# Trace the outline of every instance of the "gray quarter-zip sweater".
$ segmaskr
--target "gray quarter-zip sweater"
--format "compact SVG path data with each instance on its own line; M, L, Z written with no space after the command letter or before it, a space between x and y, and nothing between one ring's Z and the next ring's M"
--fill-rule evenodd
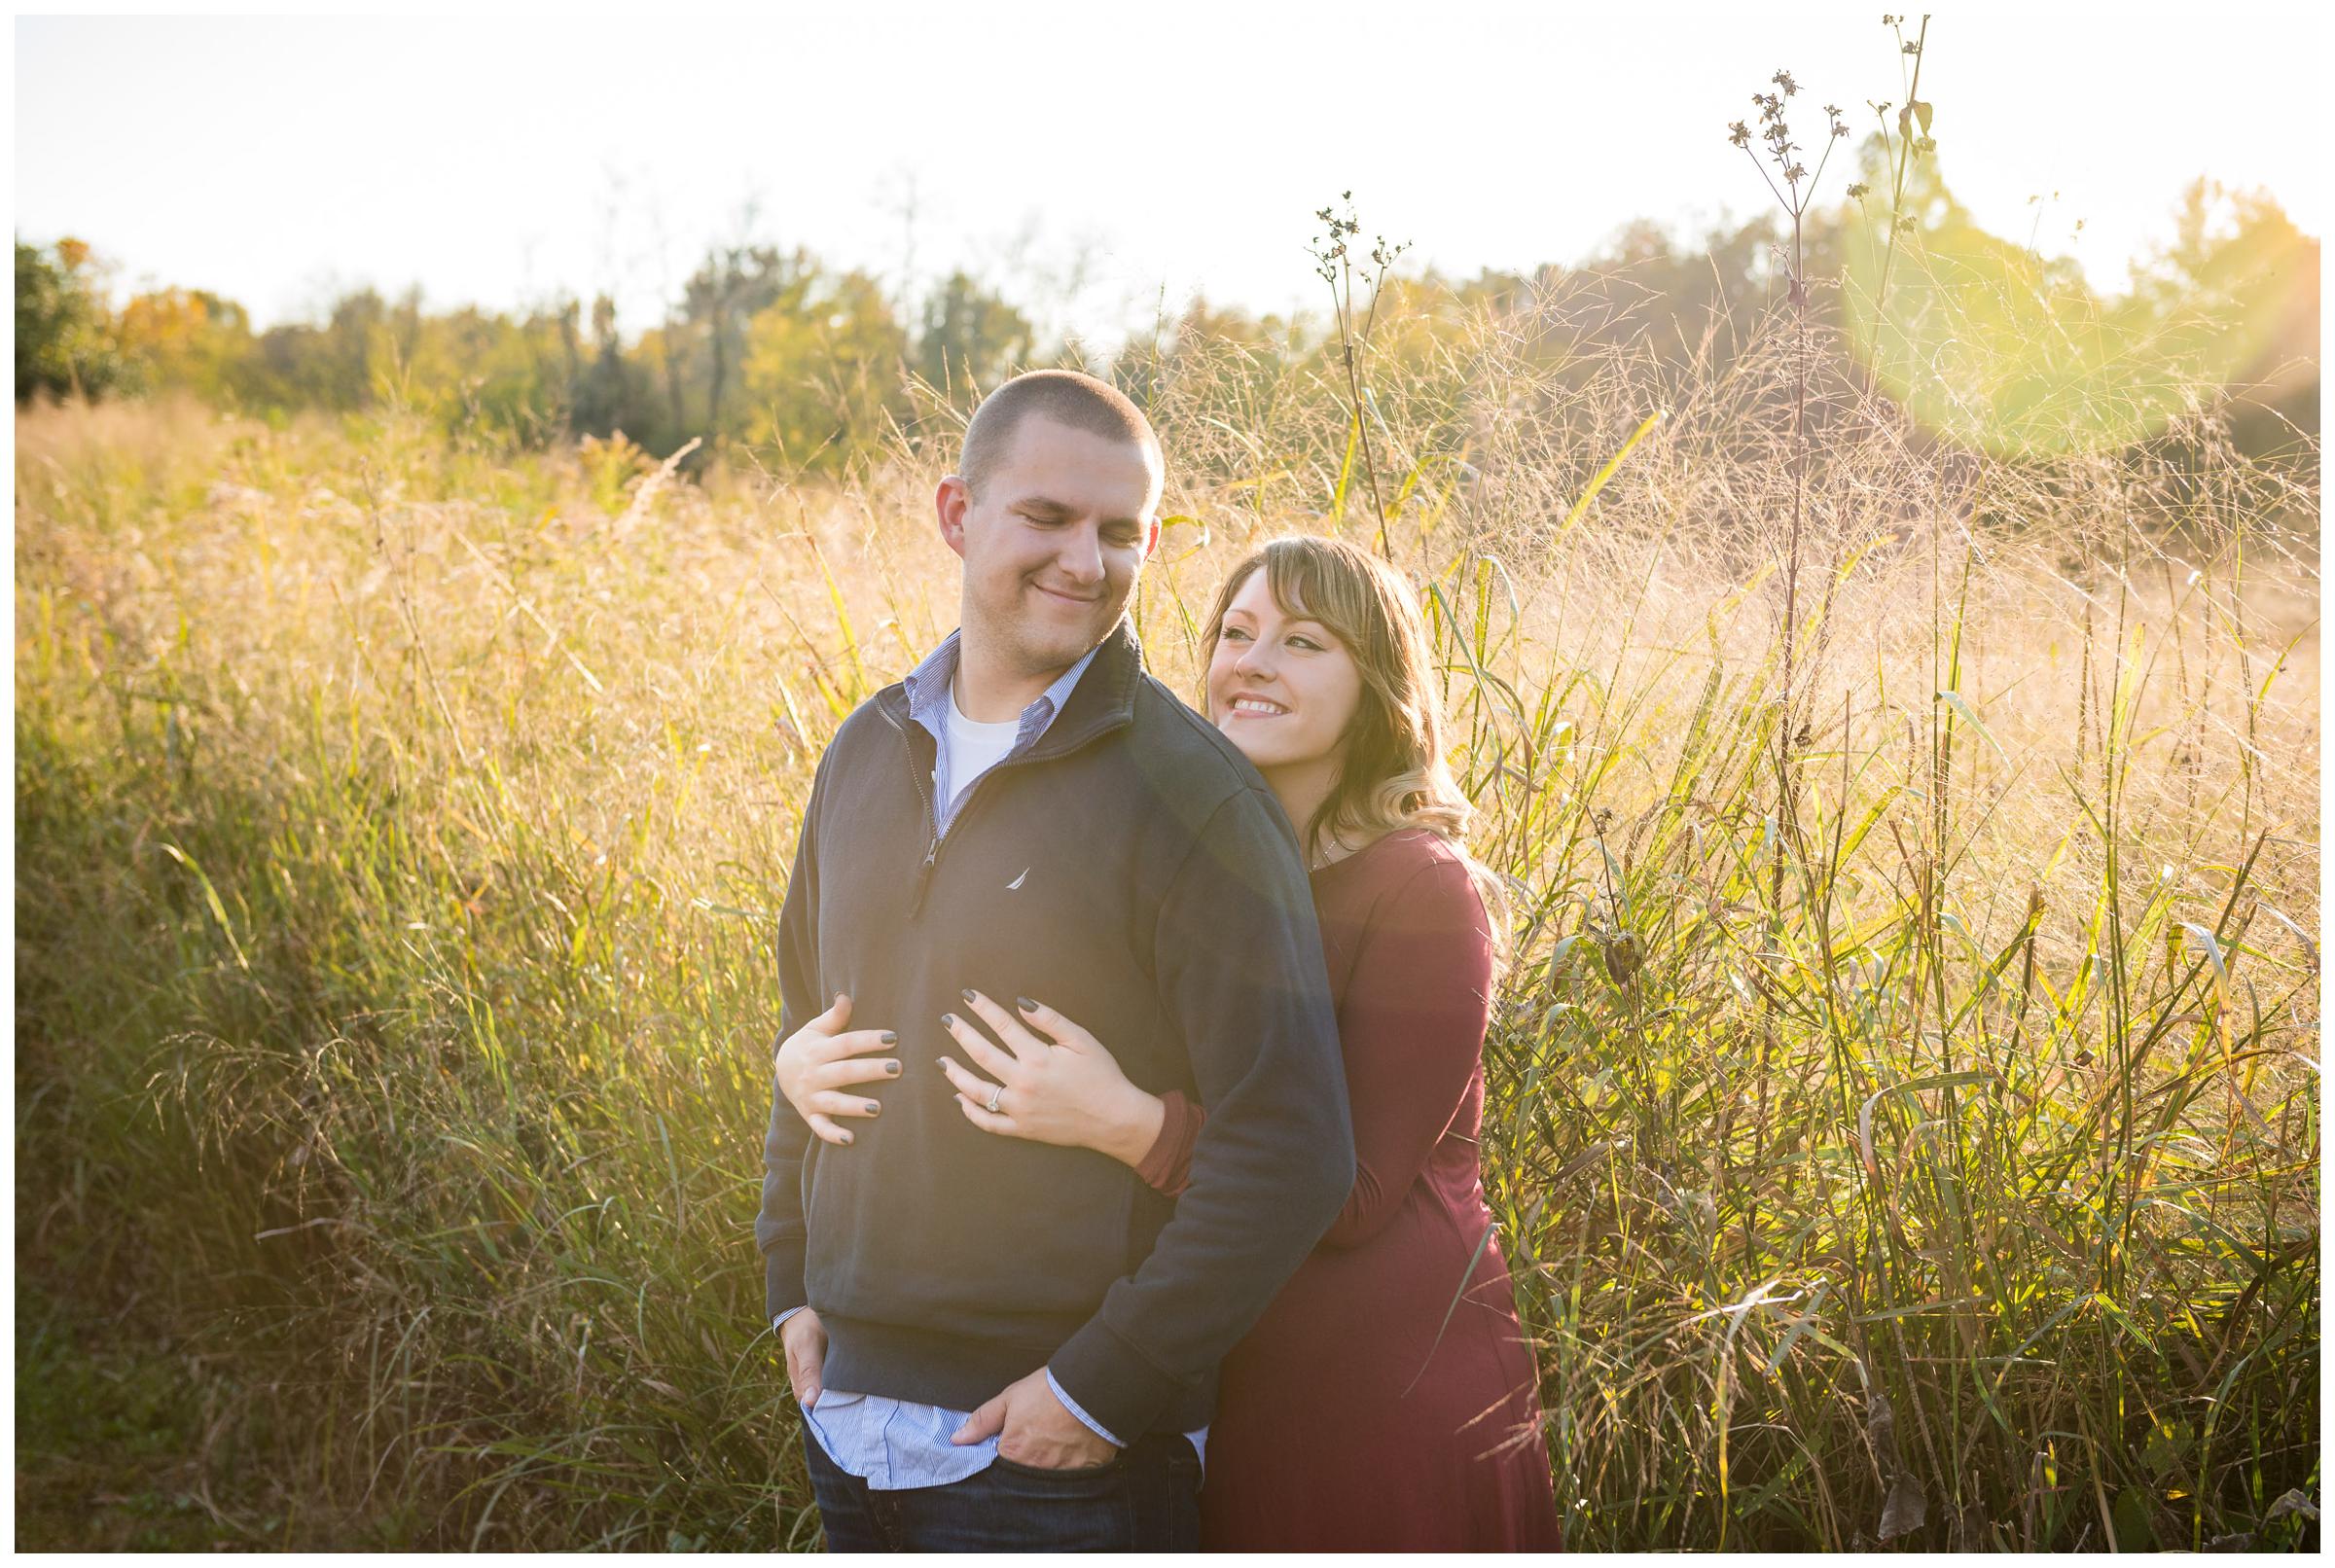
M855 1026L894 1029L905 1071L847 1148L823 1145L774 1091L757 1238L766 1260L766 1317L808 1303L829 1334L828 1385L966 1409L1043 1365L1079 1408L1116 1434L1187 1430L1208 1420L1216 1362L1246 1330L1340 1209L1354 1170L1346 1093L1311 894L1288 820L1244 757L1145 671L1125 623L1104 643L1039 741L986 772L936 835L932 735L911 719L903 687L888 686L845 720L819 766L780 922L781 1039L847 991ZM965 1121L935 1059L952 1047L939 1023L970 986L998 999L1038 997L1095 1032L1138 1086L1189 1092L1210 1110L1184 1196L1171 1204L1104 1155L985 1134Z

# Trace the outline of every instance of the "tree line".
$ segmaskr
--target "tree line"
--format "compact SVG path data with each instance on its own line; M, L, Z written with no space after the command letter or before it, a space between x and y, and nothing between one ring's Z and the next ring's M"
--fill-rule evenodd
M531 441L618 433L662 455L696 438L767 449L790 467L830 468L882 441L887 420L905 416L910 376L943 387L989 383L1034 355L1037 335L1023 312L961 271L934 289L912 323L863 271L828 268L806 250L743 244L709 250L665 321L625 341L610 299L562 299L533 310L425 309L418 289L391 299L370 286L342 294L319 319L255 330L243 305L208 291L163 287L111 303L110 267L80 239L43 247L17 241L17 400L188 392L224 408L277 417L305 410L344 413L397 405L457 426Z
M164 287L115 300L112 267L77 238L40 247L17 240L17 400L187 392L220 407L267 416L405 408L457 428L531 443L622 434L661 457L695 440L789 471L835 471L876 453L935 398L963 408L1018 369L1068 363L1114 376L1141 401L1176 357L1227 345L1264 382L1335 352L1327 327L1198 301L1099 366L1075 343L1042 338L1029 312L961 270L911 301L897 298L863 270L831 267L808 250L746 243L709 247L658 324L625 338L610 299L563 299L524 312L425 307L417 290L390 299L370 286L342 294L319 319L255 330L242 304L204 290ZM2057 325L2179 344L2182 312L2210 297L2222 379L2251 394L2233 418L2241 445L2269 450L2317 426L2317 241L2302 234L2272 198L2195 184L2176 217L2174 236L2113 302L2095 298L2071 263L1983 232L1927 164L1903 207L1937 278L1979 278L2001 297L2044 300ZM1371 352L1416 373L1451 352L1484 312L1521 314L1558 288L1571 289L1566 337L1546 352L1574 355L1590 340L1629 344L1659 376L1736 350L1778 297L1778 220L1765 216L1686 241L1646 221L1628 224L1581 264L1449 280L1433 271L1386 279ZM1850 278L1883 229L1851 199L1812 217L1807 270L1816 278ZM2012 312L1994 324L2008 355L2036 326ZM1814 308L1838 327L1848 290L1821 293ZM2118 338L2102 357L2102 377L2119 375L2131 346ZM1434 387L1439 378L1414 373L1404 384Z

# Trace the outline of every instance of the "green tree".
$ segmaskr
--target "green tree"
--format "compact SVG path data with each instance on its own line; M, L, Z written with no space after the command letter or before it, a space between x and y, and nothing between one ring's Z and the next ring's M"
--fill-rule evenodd
M2186 188L2172 240L2136 269L2135 291L2151 300L2160 316L2173 317L2185 309L2198 310L2221 325L2220 359L2232 368L2226 377L2236 400L2231 434L2240 450L2255 456L2294 446L2298 433L2316 437L2319 430L2321 244L2299 230L2278 202L2265 192L2237 192L2201 177Z
M419 317L410 338L389 322L374 333L374 359L385 386L410 406L424 410L448 426L477 425L506 436L536 440L565 430L568 390L576 371L565 305L517 318L465 306L443 314Z
M2305 267L2316 276L2317 251L2269 202L2248 203L2224 227L2208 222L2213 198L2204 186L2193 189L2173 244L2122 294L2099 295L2073 261L1988 232L1948 192L1934 157L1917 160L1906 196L1912 223L1899 230L1892 264L1886 221L1849 224L1843 238L1852 340L1869 345L1874 377L1930 429L1963 445L2025 453L2099 451L2152 439L2264 363L2293 284ZM1891 267L1886 299L1878 299L1884 267Z
M800 271L796 289L759 310L745 326L744 404L751 410L747 439L775 448L781 462L798 469L836 469L873 451L908 410L903 373L908 341L876 282L855 269L829 280Z
M16 245L16 398L21 404L40 391L55 396L100 394L117 386L122 378L122 367L103 294L102 267L87 244L67 236L47 253L18 239Z
M239 304L205 291L170 288L139 294L128 301L115 320L114 335L124 366L124 383L140 391L182 390L221 406L237 402L239 378L255 347L247 314Z
M667 325L665 347L667 372L673 375L674 425L685 426L689 418L684 393L691 382L702 389L703 430L717 439L740 433L743 418L732 405L738 388L738 370L748 354L747 324L773 305L792 301L798 309L817 275L816 264L800 248L788 253L770 246L734 244L714 247L685 286L677 319Z
M1033 324L1019 309L961 270L953 272L925 303L916 352L916 373L928 384L943 391L952 402L970 408L1028 360L1035 343Z
M615 304L603 294L594 300L592 317L592 358L579 376L570 401L569 425L574 433L604 438L627 426L626 421L632 413L638 376L625 359L617 328ZM631 426L636 435L645 427Z

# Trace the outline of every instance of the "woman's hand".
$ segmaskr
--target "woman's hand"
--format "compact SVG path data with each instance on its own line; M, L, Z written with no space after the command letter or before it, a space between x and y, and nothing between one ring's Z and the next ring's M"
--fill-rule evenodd
M846 1031L852 1006L850 996L839 994L829 1011L811 1019L783 1043L774 1056L777 1087L819 1138L831 1144L849 1145L854 1135L837 1124L834 1117L873 1117L880 1113L880 1103L865 1096L841 1092L847 1086L891 1079L901 1074L901 1061L853 1059L862 1053L894 1047L897 1036L890 1031L868 1030Z
M1092 1148L1132 1167L1142 1162L1166 1121L1163 1103L1126 1079L1115 1059L1090 1032L1039 1003L1021 998L1017 1016L976 991L963 992L969 1009L1005 1044L1000 1051L967 1018L945 1015L943 1022L973 1063L990 1076L986 1080L946 1056L939 1059L968 1119L986 1131L1063 1146Z

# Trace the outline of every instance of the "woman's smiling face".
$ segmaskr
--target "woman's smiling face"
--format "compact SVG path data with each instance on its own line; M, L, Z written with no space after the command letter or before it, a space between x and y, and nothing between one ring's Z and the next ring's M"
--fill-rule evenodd
M1339 754L1347 727L1359 707L1363 683L1360 671L1343 645L1319 622L1285 613L1273 595L1265 567L1250 572L1224 612L1206 680L1211 718L1261 772L1333 760Z

